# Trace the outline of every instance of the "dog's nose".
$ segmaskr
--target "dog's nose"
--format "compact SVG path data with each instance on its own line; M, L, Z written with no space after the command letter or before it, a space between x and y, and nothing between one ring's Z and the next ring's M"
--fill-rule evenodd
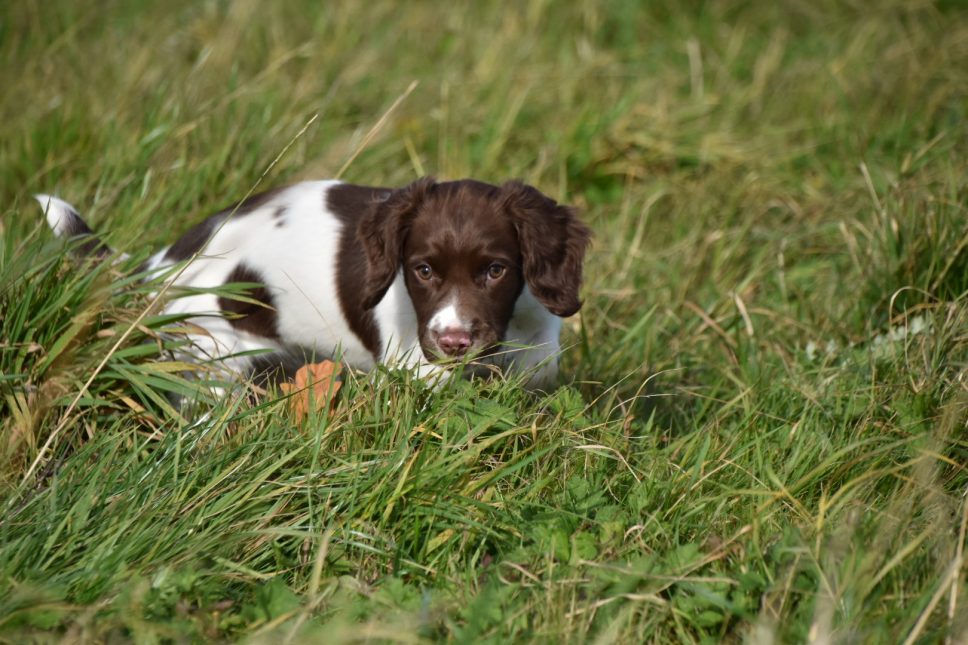
M462 356L472 344L472 339L469 331L457 329L445 329L437 336L437 344L444 353L450 356Z

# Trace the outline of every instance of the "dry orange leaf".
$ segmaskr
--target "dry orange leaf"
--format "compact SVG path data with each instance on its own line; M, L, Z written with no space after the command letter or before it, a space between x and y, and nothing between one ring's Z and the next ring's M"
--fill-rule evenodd
M279 385L283 393L291 395L288 401L290 407L299 422L308 416L311 404L317 412L328 406L332 409L336 406L336 395L343 384L338 378L342 370L341 363L325 360L321 362L306 364L296 372L293 383L283 383Z

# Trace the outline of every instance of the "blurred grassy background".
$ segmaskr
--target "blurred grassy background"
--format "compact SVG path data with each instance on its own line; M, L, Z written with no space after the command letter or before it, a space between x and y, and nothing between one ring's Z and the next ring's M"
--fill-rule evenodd
M0 638L254 638L428 640L775 641L956 642L965 639L966 405L968 254L968 12L956 1L606 2L439 3L19 0L0 7L0 233L0 352L4 511L0 531ZM508 383L462 384L432 397L405 376L389 374L377 388L349 385L348 409L298 428L271 397L252 407L245 397L206 403L209 422L189 424L156 393L191 389L150 359L166 321L151 318L115 353L111 346L144 306L143 293L118 294L119 277L106 267L83 273L65 263L29 195L51 191L75 204L114 245L136 252L171 241L176 232L246 193L295 136L295 142L259 185L333 176L350 160L345 180L398 186L424 174L498 182L517 176L580 208L597 236L587 264L584 310L567 327L564 388L537 400ZM418 84L366 146L364 137L415 80ZM38 476L23 477L47 439L54 450ZM105 356L110 359L74 410L68 406Z

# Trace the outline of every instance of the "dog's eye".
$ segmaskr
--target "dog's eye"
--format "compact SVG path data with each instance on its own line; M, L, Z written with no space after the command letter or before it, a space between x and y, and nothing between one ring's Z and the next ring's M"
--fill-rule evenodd
M487 274L488 278L494 280L498 279L503 276L506 270L506 267L498 263L492 263L487 270Z
M420 279L425 280L429 280L433 275L433 271L429 265L425 263L417 265L414 270L416 274Z

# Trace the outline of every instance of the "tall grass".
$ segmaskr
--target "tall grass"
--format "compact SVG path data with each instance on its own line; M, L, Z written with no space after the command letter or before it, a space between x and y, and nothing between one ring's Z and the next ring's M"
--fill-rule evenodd
M0 640L136 641L248 639L258 642L489 640L637 642L962 642L968 638L964 550L968 520L968 216L968 14L955 2L526 2L517 5L358 3L51 1L5 3L0 10L3 100L0 104L0 456ZM526 395L514 381L456 382L434 392L408 374L384 370L349 377L337 409L297 422L278 393L244 385L215 401L168 351L179 343L176 324L149 309L154 285L142 285L121 265L79 265L52 239L30 194L51 191L73 202L113 245L141 255L254 187L338 174L353 182L397 186L425 174L499 181L517 176L580 208L597 235L586 266L585 308L566 324L562 387L543 396ZM172 406L170 394L195 402L191 410Z

